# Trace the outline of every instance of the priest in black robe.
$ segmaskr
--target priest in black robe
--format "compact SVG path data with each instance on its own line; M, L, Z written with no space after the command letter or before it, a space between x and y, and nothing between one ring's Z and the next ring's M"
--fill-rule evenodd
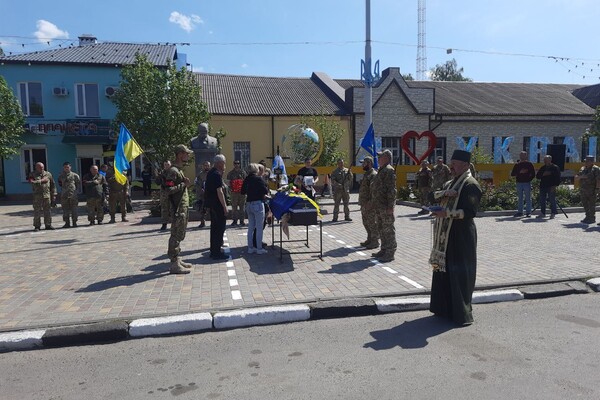
M476 280L477 246L477 234L474 218L478 210L482 192L478 183L469 170L471 153L461 150L456 150L453 154L450 165L453 179L445 184L442 189L433 194L435 201L439 203L441 209L431 211L435 217L433 245L430 260L433 270L430 305L430 311L436 315L447 318L460 325L470 325L473 321L471 302Z

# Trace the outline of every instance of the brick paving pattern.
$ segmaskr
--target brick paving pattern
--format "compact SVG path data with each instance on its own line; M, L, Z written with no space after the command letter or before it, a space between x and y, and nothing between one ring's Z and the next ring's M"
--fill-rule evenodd
M191 275L168 275L167 243L169 232L158 232L159 221L143 210L129 215L130 222L88 227L84 212L78 228L33 232L31 205L0 205L0 331L4 331L115 319L123 319L223 309L363 296L386 296L414 293L426 293L430 287L431 274L427 262L431 240L431 222L429 217L416 215L418 209L402 206L396 206L398 250L395 261L384 264L373 263L369 250L360 249L357 244L366 239L357 204L352 204L351 209L352 222L331 223L331 213L323 217L323 261L312 254L286 254L287 250L298 251L307 250L302 242L284 243L284 256L280 261L278 246L265 255L246 254L246 227L227 227L226 238L232 259L228 262L212 262L208 256L209 228L198 229L195 221L190 222L182 250L183 259L194 264ZM560 213L554 220L523 219L518 220L505 216L486 216L476 220L479 238L477 287L481 287L563 279L600 276L600 248L598 244L600 226L579 224L584 213L570 213L568 219ZM318 227L309 227L310 250L318 250ZM304 227L290 227L291 239L305 239ZM53 222L56 228L62 226L62 220L56 209ZM263 239L271 245L272 231L267 226ZM331 212L334 205L324 205L324 209Z

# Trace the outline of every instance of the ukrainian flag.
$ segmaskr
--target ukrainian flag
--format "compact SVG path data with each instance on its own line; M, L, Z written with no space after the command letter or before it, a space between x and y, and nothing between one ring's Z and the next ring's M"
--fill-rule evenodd
M127 180L124 172L130 168L130 162L143 153L143 151L126 127L121 122L119 135L115 153L114 165L115 179L121 184L126 184Z

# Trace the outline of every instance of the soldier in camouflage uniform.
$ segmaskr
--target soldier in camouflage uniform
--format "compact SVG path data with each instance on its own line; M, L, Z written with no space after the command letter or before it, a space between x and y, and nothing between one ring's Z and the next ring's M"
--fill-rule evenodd
M587 156L585 160L585 165L581 168L576 177L579 181L580 193L583 206L585 210L586 216L581 222L587 224L595 223L595 211L597 194L600 189L600 168L594 164L594 156Z
M108 191L108 187L106 179L98 170L98 166L94 165L90 168L90 173L86 174L82 179L84 191L86 198L86 204L88 212L88 216L89 226L94 225L96 219L98 225L102 224L104 216L104 211L103 206L105 197Z
M51 173L44 170L44 164L40 162L35 164L35 169L29 176L28 181L31 183L33 192L34 226L34 230L40 230L41 226L41 217L43 214L45 229L48 230L53 230L52 224L51 207L55 200L56 192L55 183Z
M422 161L420 170L417 172L416 177L417 186L419 194L419 199L422 209L417 213L421 215L425 214L429 214L429 211L424 208L428 205L428 196L431 191L432 187L432 171L428 168L429 162L425 160Z
M171 162L166 160L163 164L163 169L156 179L156 183L160 186L160 196L161 218L162 225L160 229L162 231L167 230L167 225L171 220L171 207L168 199L168 195L167 188L165 184L166 180L166 175L171 167Z
M450 169L447 165L443 163L443 158L438 156L436 165L432 169L432 173L433 179L432 186L431 190L434 191L441 190L443 184L451 179L451 173Z
M344 207L345 221L353 221L350 217L349 202L349 194L353 181L353 176L351 171L344 166L344 159L337 159L337 168L331 173L331 181L333 192L334 202L333 217L332 222L337 222L338 218L340 201L343 201Z
M228 184L231 190L231 195L232 215L233 221L230 226L236 226L239 219L241 227L245 225L244 218L246 195L241 194L241 188L243 181L247 175L245 171L241 168L239 159L234 162L234 169L230 171L227 175Z
M127 211L127 197L129 189L129 182L126 175L126 180L125 184L119 183L116 178L114 167L112 167L107 173L106 177L109 189L109 194L108 198L110 218L109 223L116 223L115 219L117 204L118 202L120 206L121 218L121 222L128 222L126 217Z
M373 167L373 157L367 156L362 161L364 173L363 178L360 184L358 201L361 208L362 221L367 233L367 239L365 242L361 242L360 245L365 247L368 249L373 249L379 247L379 233L374 216L374 211L371 199L371 187L373 180L377 174L377 172Z
M205 225L207 210L204 205L204 201L205 183L207 175L211 168L211 165L209 161L205 161L202 166L201 172L196 176L195 183L195 191L196 195L197 209L200 214L200 223L199 228L203 228Z
M71 165L68 161L63 164L63 171L58 178L58 183L61 188L61 204L63 212L63 219L65 223L63 228L67 228L71 227L71 219L72 221L72 226L77 228L78 210L78 188L81 182L79 175L71 171Z
M192 265L181 260L179 256L180 252L180 244L185 238L188 219L188 209L189 205L188 188L190 181L183 173L184 164L188 161L190 154L194 153L184 145L179 145L175 147L175 161L165 175L165 184L168 195L168 201L170 202L173 212L173 216L170 233L171 233L168 244L168 256L171 262L170 269L170 274L188 274Z
M390 164L393 157L391 151L387 149L378 154L380 164L380 168L371 185L371 196L377 220L377 226L381 240L381 250L371 255L376 258L381 262L388 262L394 260L394 258L397 246L394 223L395 222L394 209L397 191L396 186L396 178L395 169Z

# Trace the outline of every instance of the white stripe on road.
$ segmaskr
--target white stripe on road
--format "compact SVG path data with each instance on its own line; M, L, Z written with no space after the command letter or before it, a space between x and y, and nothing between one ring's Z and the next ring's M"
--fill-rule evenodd
M398 272L391 268L386 266L383 266L385 267L381 267L385 270L393 274L397 274Z
M236 274L235 270L227 270L227 273L229 277L233 277L237 275Z
M367 256L367 254L361 251L357 251L357 254L361 256Z
M338 239L338 240L335 241L339 243L343 245L346 243L343 241Z
M233 290L232 292L231 290L232 299L235 300L240 300L242 299L241 292L238 290Z
M425 287L406 277L401 275L401 276L398 277L403 280L413 286L419 289L423 289Z
M234 267L234 265L233 261L227 261L226 263L226 267L230 268Z
M229 282L230 287L239 286L238 281L237 279L230 279Z

